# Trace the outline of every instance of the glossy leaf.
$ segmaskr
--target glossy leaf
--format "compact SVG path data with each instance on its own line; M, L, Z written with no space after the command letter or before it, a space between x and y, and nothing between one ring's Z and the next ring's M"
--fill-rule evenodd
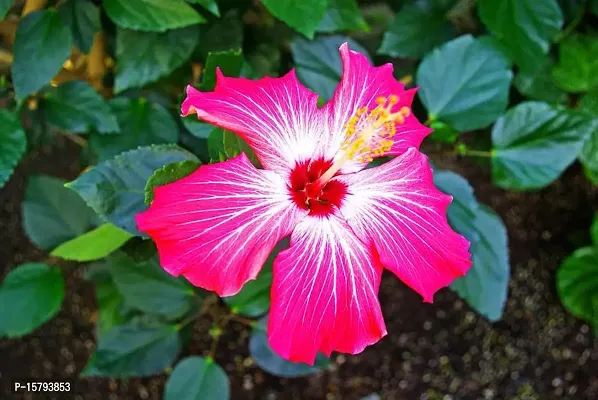
M16 97L19 102L46 85L59 71L70 54L73 40L70 31L56 11L50 10L43 10L33 12L27 15L19 22L16 32L14 47L14 60L11 70Z
M272 283L272 267L273 257L271 256L262 269L255 280L252 280L246 283L238 294L223 298L224 302L230 307L232 312L252 317L257 317L263 315L269 310L270 304L270 291Z
M15 0L0 0L0 20L4 19L8 12L15 2Z
M565 308L575 316L588 321L593 327L598 334L598 252L597 247L585 247L575 251L571 256L564 260L557 272L556 279L558 293Z
M47 176L34 175L29 177L22 206L23 227L25 232L31 241L42 249L49 250L86 232L92 225L93 212L77 194L64 187L65 181L58 178Z
M0 337L16 337L28 334L53 317L60 309L64 296L64 281L60 270L41 263L33 263L22 265L9 272L0 286L0 328Z
M179 130L173 117L164 107L157 103L151 102L143 98L129 98L122 97L112 99L109 103L111 109L117 119L120 129L120 135L92 135L90 139L90 146L100 160L107 160L125 151L134 149L140 146L146 146L154 144L177 143Z
M205 21L205 19L183 0L104 0L103 5L106 12L111 19L120 27L130 29L142 31L164 32L170 29L175 29L197 24Z
M115 86L114 87L116 94L129 88L142 87L163 77L168 75L190 58L199 41L199 26L190 26L185 28L170 30L164 33L142 32L125 29L117 29L116 53L117 57Z
M195 156L185 150L173 145L142 147L122 154L111 160L105 161L95 166L67 185L76 192L104 219L134 235L141 236L136 226L135 215L145 210L144 193L146 183L154 171L169 163L186 160L197 160Z
M15 168L25 153L27 146L27 139L18 117L16 114L4 109L0 109L0 188L6 183L12 174Z
M259 162L250 146L236 134L216 127L210 134L207 142L210 159L215 162L227 160L236 156L242 152L245 153L254 165L258 166Z
M213 360L195 356L191 356L184 359L177 364L172 374L168 379L165 386L164 395L164 400L194 400L202 398L213 400L228 400L230 397L230 384L226 374L219 365L215 364Z
M52 256L74 261L83 262L98 260L107 256L124 245L133 236L129 233L118 228L110 223L106 223L93 230L62 244L51 252Z
M586 91L598 85L598 36L587 36L576 34L566 38L561 44L559 48L559 60L552 72L553 79L557 86L566 91L576 93Z
M89 53L93 43L95 33L101 31L100 13L99 9L92 1L84 0L67 0L58 4L58 12L65 24L70 28L74 43L82 52Z
M586 139L592 131L595 124L593 120L583 113L538 102L525 102L511 109L497 121L492 130L492 170L493 180L499 187L520 190L541 188L556 180L562 173L577 157Z
M338 48L347 41L351 49L367 55L367 51L357 43L347 37L341 36L324 36L312 41L306 40L300 37L295 37L291 44L291 50L295 64L297 75L301 82L309 88L313 90L326 100L330 99L340 81L342 70L342 66Z
M551 73L552 64L546 63L544 67L533 73L527 73L519 72L513 81L514 85L520 93L530 99L534 100L543 101L554 104L562 104L566 102L567 98L567 94L555 85Z
M187 0L188 2L196 4L199 4L211 13L215 15L216 16L220 16L220 13L218 5L216 0Z
M249 350L252 357L257 365L264 370L278 377L293 378L311 375L327 367L329 363L329 359L319 352L317 355L314 366L298 362L291 362L281 357L273 351L268 342L267 336L265 331L267 323L267 316L262 318L252 331L249 340Z
M214 52L228 51L232 49L238 49L243 47L243 43L244 25L239 14L239 10L230 10L220 18L213 20L206 24L200 26L201 45L197 49L197 57L204 60L208 57L209 53Z
M552 40L559 32L563 24L563 15L556 0L485 0L478 3L479 16L490 32L503 43L519 68L526 73L533 73L541 66L548 51Z
M108 258L111 273L117 287L122 294L127 306L152 314L161 314L173 318L179 317L189 310L190 300L194 295L192 287L183 279L176 278L170 275L160 267L157 256L145 261L133 259L123 252L118 252Z
M183 178L189 175L198 169L201 164L194 160L184 160L186 161L177 162L165 165L165 166L155 171L152 176L148 180L144 189L145 199L145 203L149 205L153 201L154 195L154 188L171 183Z
M598 172L598 89L594 89L583 96L579 103L579 108L587 112L594 119L596 123L591 134L586 141L578 158L587 170Z
M231 50L219 52L210 52L207 58L202 81L200 88L204 91L212 91L216 84L216 68L220 69L222 73L226 76L238 77L240 75L243 65L243 58L241 50L237 49L238 50Z
M45 94L44 106L45 114L48 122L61 129L75 133L86 133L92 130L102 133L115 133L119 131L119 126L117 121L109 106L99 94L87 82L73 80L65 82L56 88L50 88Z
M512 73L509 69L509 62L499 50L488 42L465 35L447 43L426 56L417 70L416 82L420 87L418 94L428 111L430 119L444 122L461 132L484 128L491 124L506 109Z
M304 35L309 38L313 38L316 29L326 12L328 4L328 0L304 0L300 1L292 0L263 0L264 6L277 18Z
M385 33L377 53L398 57L420 58L437 46L452 39L456 34L456 30L447 17L447 12L454 6L454 2L448 1L435 0L414 3L401 8Z
M115 327L100 338L94 357L93 368L87 375L125 377L139 377L150 376L161 372L172 364L178 355L181 345L177 326L158 323L148 324L132 322Z
M367 31L369 28L362 15L359 6L355 0L328 0L328 8L325 13L317 28L317 32L325 32L329 33L334 32L350 30L355 31Z
M215 126L205 122L198 120L197 116L193 114L193 115L181 118L185 127L191 134L197 138L202 139L207 139L212 131L215 129Z

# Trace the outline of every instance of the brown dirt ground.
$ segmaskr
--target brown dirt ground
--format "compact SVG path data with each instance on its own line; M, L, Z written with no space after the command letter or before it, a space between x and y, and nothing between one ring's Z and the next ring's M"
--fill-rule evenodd
M587 325L567 314L560 304L554 288L554 274L561 260L586 238L593 211L598 208L598 191L587 183L575 165L560 180L544 190L533 193L509 193L491 186L488 166L479 166L471 160L456 160L454 156L432 157L434 161L464 174L475 187L478 198L496 210L506 222L509 233L512 267L508 304L502 321L492 325L477 315L450 290L440 291L433 305L422 303L420 297L388 273L383 277L380 297L389 335L357 356L336 355L330 369L314 376L300 379L278 379L254 366L248 356L246 327L232 323L230 332L221 340L216 357L231 378L232 399L358 399L376 391L384 399L410 400L509 399L598 399L598 341ZM166 375L143 379L78 379L94 347L93 322L95 306L93 287L82 279L81 269L72 269L67 278L67 295L60 315L28 336L15 340L0 339L0 399L17 399L10 391L10 379L14 377L74 379L74 389L69 399L160 399ZM42 173L72 179L79 171L77 146L63 139L52 146L34 152L20 165L12 179L0 192L0 266L4 277L12 267L24 262L44 260L47 254L33 246L24 235L20 223L20 209L26 178L29 174ZM194 334L185 354L202 354L207 349L209 321L200 320L194 327Z

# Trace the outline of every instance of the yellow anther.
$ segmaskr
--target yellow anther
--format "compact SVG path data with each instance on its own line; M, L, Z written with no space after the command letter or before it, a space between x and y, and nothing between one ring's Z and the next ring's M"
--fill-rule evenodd
M393 105L398 103L399 99L399 97L398 96L393 94L394 95L390 95L388 101L389 101L389 105Z
M383 105L385 104L387 100L386 98L381 96L382 97L377 97L376 99L376 103L379 105Z
M402 107L401 108L399 112L405 117L408 117L411 113L410 107L404 106Z

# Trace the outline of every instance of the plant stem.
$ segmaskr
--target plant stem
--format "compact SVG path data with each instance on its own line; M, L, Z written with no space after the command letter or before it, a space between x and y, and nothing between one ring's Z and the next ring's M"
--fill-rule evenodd
M573 33L578 26L581 22L585 13L586 8L587 0L584 1L580 6L578 11L575 17L565 29L555 38L555 42L560 42L566 38L572 33Z
M83 137L73 134L68 133L60 132L63 136L80 146L83 147L85 147L87 145L87 141Z
M484 157L492 157L492 152L488 151L469 150L469 149L465 152L467 153L461 154L465 156Z
M255 321L248 318L243 317L236 314L231 314L230 317L230 319L243 324L249 327L253 327L255 325Z
M105 59L105 38L103 32L95 33L93 44L89 54L87 68L87 72L88 78L92 86L98 90L102 89L103 85L102 81L106 70Z

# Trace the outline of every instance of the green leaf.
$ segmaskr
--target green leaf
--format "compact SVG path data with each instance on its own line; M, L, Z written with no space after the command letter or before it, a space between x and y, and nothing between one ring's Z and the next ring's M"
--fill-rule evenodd
M591 0L591 5L590 7L591 11L594 15L598 15L598 0Z
M191 134L197 138L202 139L207 139L212 131L216 128L215 126L205 122L198 120L197 116L194 114L186 117L182 117L182 120L185 127Z
M214 128L209 137L207 142L209 155L212 161L224 161L234 157L244 152L253 164L257 166L259 165L259 161L250 146L236 134L219 128Z
M508 61L499 50L487 41L476 39L469 35L464 35L443 45L426 56L417 70L416 80L420 88L418 93L432 120L441 120L461 132L485 128L491 124L507 108L509 89L512 77Z
M34 11L27 15L19 22L16 32L14 47L14 61L12 67L12 79L17 100L19 103L29 95L37 91L47 84L60 70L63 64L70 54L73 40L70 31L56 11L50 10Z
M144 202L144 193L146 182L152 175L154 171L170 163L186 160L197 160L195 156L187 151L174 145L155 146L143 147L122 154L111 160L105 161L92 168L72 182L66 185L75 191L104 219L134 235L141 235L136 226L135 215L144 211L147 207ZM78 217L76 213L70 212L74 217Z
M138 377L150 376L161 372L172 364L178 355L181 345L177 327L173 325L168 325L159 323L147 324L131 322L124 325L116 326L100 338L94 357L94 370L88 373L92 376Z
M579 156L579 159L586 169L592 171L598 171L598 89L594 89L589 92L580 100L579 105L580 109L587 112L594 119L596 123L592 132L587 139Z
M367 31L369 28L362 15L359 6L355 0L328 0L328 8L325 13L316 30L319 32L325 32L329 33L333 32L349 30L358 31Z
M212 91L216 84L216 68L219 67L225 76L230 76L237 77L240 75L243 65L244 60L240 49L232 50L217 52L209 52L207 59L200 89L204 91Z
M18 337L29 333L53 317L60 309L64 296L64 281L60 270L41 263L32 263L22 265L9 272L0 287L0 329L0 337Z
M206 20L183 0L104 0L103 5L105 10L108 15L119 27L141 31L164 32L170 29L182 28L204 22Z
M591 227L591 235L593 243L598 247L598 214L596 214L594 218L593 223Z
M434 129L434 132L428 137L432 140L444 143L455 143L461 132L459 132L447 124L440 121L431 121L430 128Z
M27 141L25 133L16 114L4 109L0 109L0 188L6 183L12 174L16 166L26 152L27 145Z
M300 1L292 0L262 0L264 6L277 18L281 20L291 27L304 35L309 39L313 39L317 27L324 16L328 7L328 0L304 0Z
M267 319L265 315L252 330L249 340L249 349L251 356L259 367L271 374L280 377L289 378L293 378L311 375L325 368L329 365L329 359L319 352L317 355L314 366L299 362L292 362L285 359L276 354L269 344L266 333Z
M598 36L587 36L579 34L575 34L566 38L561 44L559 48L559 60L552 72L552 76L556 85L566 91L574 93L584 92L598 85Z
M76 133L86 133L93 129L100 133L113 133L119 131L119 125L109 106L99 94L90 85L83 81L70 80L55 88L49 88L45 94L44 108L46 117L49 122L60 129Z
M562 104L566 102L567 98L567 94L555 85L551 73L552 64L547 62L545 65L536 72L532 73L527 73L519 72L513 81L514 85L520 93L530 99L556 104Z
M116 326L124 322L124 318L121 312L123 301L122 296L118 290L113 280L109 278L96 283L96 295L98 306L98 312L99 316L96 323L97 335L100 338Z
M527 73L534 72L541 66L548 51L552 40L559 32L563 24L563 15L556 0L485 0L478 3L479 16L490 32L506 46L512 58L520 69Z
M503 188L520 190L541 188L556 180L567 167L572 164L579 154L586 139L592 131L595 124L593 120L583 113L538 102L524 102L511 109L497 121L492 130L492 173L494 183Z
M120 127L120 135L90 135L90 146L100 160L109 159L125 151L134 149L140 146L146 146L154 144L177 143L179 130L173 117L164 107L157 103L151 102L143 98L129 98L121 97L110 100L109 105L116 118Z
M83 262L98 260L107 256L122 246L128 240L133 236L129 233L118 228L110 223L106 223L93 230L62 244L51 252L52 256L74 261Z
M188 2L196 4L199 4L211 13L215 15L216 16L220 16L220 13L218 5L216 1L217 0L187 0Z
M598 186L598 170L592 170L585 168L584 167L584 172L586 177L595 185Z
M593 326L594 330L598 333L598 251L596 247L585 247L577 250L569 257L563 261L556 275L557 289L562 302L566 309L572 314L577 317L587 321Z
M243 41L244 25L239 15L238 10L229 10L222 18L213 20L209 23L201 26L200 29L201 45L197 49L197 57L203 60L207 59L210 52L228 51L232 49L238 49L243 47Z
M162 186L179 180L189 175L198 169L201 164L200 162L193 160L186 160L179 162L171 163L155 171L151 177L147 181L144 191L144 198L147 205L151 204L154 198L154 191L156 187Z
M83 53L89 53L92 47L95 33L101 31L100 13L99 8L95 6L93 2L86 0L67 0L59 4L58 8L58 12L65 24L70 28L74 43Z
M195 295L193 289L185 280L173 277L161 268L156 256L148 260L134 260L123 252L117 252L108 258L111 273L115 283L122 294L127 306L147 313L160 314L173 318L179 317L189 310L191 298Z
M247 282L239 293L233 296L223 297L224 302L230 307L232 312L251 317L257 317L262 315L267 312L270 306L270 291L272 283L272 265L275 254L273 254L263 267L256 279Z
M420 58L437 46L452 39L456 34L456 30L447 17L447 12L454 6L454 1L438 0L432 0L408 5L402 8L390 24L389 29L385 32L383 40L377 53L397 57L403 57Z
M500 217L489 208L478 203L468 182L458 174L448 171L436 171L434 175L435 184L444 192L453 196L453 202L448 206L447 214L449 222L454 229L468 239L471 243L470 250L472 257L473 264L467 275L454 281L451 287L455 291L475 309L491 321L497 321L501 316L507 296L510 265L508 253L507 234L504 224Z
M142 87L169 74L188 60L192 54L199 41L199 25L172 30L162 33L142 32L125 29L117 29L116 51L117 55L115 87L115 92L119 93L129 88Z
M32 175L28 181L22 206L23 228L30 240L42 249L49 250L86 232L92 225L93 212L77 194L64 187L65 181L56 177Z
M0 20L4 19L6 15L15 2L15 0L0 0Z
M215 364L211 359L195 356L191 356L184 359L177 364L172 374L167 380L164 391L164 400L194 400L202 398L213 400L228 400L230 397L230 386L228 378L226 374L219 365Z
M296 68L297 75L300 81L308 87L316 92L327 101L331 98L340 80L342 72L342 65L339 50L340 45L345 42L348 42L351 49L360 52L367 56L367 52L364 48L354 41L346 37L345 36L322 36L313 41L309 41L297 36L293 40L291 44L291 49Z

